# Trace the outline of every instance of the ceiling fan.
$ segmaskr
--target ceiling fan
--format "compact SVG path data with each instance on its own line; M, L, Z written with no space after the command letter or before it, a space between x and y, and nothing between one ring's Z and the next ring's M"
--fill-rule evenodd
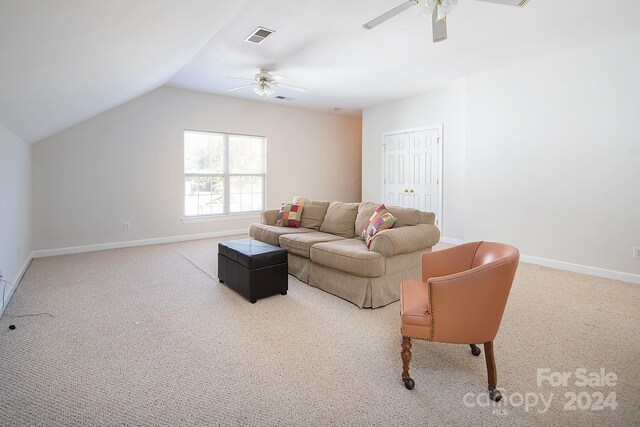
M363 25L364 28L369 30L377 26L411 7L420 5L424 7L423 14L431 15L432 19L433 37L433 42L439 42L447 39L446 17L457 5L459 0L408 0L403 3ZM523 7L527 4L529 0L477 0L481 1L506 5Z
M260 69L260 71L255 75L253 79L244 78L230 77L236 79L253 81L253 82L229 89L226 91L230 92L250 87L253 87L254 91L257 95L267 97L273 94L275 89L280 87L302 93L306 93L307 89L278 81L278 79L286 78L281 75L273 73L266 69Z

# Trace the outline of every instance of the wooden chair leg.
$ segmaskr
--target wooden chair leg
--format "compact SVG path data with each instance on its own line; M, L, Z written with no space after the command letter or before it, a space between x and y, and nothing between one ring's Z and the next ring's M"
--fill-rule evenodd
M492 400L497 402L501 400L502 397L500 391L496 390L497 382L497 377L495 361L493 350L493 342L484 343L485 355L486 362L488 375L488 389L490 393L490 397Z
M471 351L474 356L479 356L481 353L481 351L479 347L475 344L470 344Z
M404 384L407 389L412 390L415 386L414 380L410 378L409 371L409 365L411 358L411 338L403 336L401 357L403 362L403 366L402 379Z

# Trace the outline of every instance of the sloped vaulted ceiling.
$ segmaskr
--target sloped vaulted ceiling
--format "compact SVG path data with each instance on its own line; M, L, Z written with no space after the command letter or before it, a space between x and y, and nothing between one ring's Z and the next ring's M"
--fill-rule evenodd
M0 124L27 141L35 141L131 99L162 85L187 63L243 6L247 1L183 0L0 0Z
M342 114L359 115L362 108L421 93L445 82L489 69L612 39L640 34L640 0L531 0L525 9L472 0L462 0L448 19L449 38L443 43L432 44L429 20L418 15L420 8L412 8L370 31L362 29L362 24L402 2L402 0L0 0L0 125L32 143L165 84L205 92L332 112L334 107L342 107ZM293 102L257 97L250 88L227 93L227 89L244 83L227 76L251 78L262 66L288 77L288 82L310 89L305 95L280 88L278 94L296 98ZM259 25L277 31L258 46L243 41Z

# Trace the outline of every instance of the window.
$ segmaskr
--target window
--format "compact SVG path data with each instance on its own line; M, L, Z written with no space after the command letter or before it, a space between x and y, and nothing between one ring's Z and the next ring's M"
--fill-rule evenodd
M264 207L264 201L266 169L265 163L266 137L195 131L185 130L184 135L185 210L186 217L219 215L261 211Z

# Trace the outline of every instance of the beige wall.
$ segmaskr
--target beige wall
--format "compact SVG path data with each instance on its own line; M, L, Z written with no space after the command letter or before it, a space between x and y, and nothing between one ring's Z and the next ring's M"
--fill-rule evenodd
M0 125L0 270L4 279L17 285L24 268L29 260L32 248L31 201L31 146ZM5 306L14 288L2 282L0 286L0 315L4 309L3 303L3 293Z
M640 37L631 37L536 59L472 76L433 92L363 110L363 199L373 199L380 196L379 159L382 132L443 121L445 125L444 192L444 236L464 240L497 240L514 244L535 263L534 258L561 261L550 265L571 268L570 263L587 266L623 274L609 276L631 281L640 280L640 260L631 258L633 247L640 247L640 79L640 57L629 53L640 51Z
M34 178L34 249L48 249L205 233L246 228L256 218L191 224L182 224L184 191L183 174L183 129L192 129L264 135L267 139L267 207L274 208L298 195L329 200L359 201L361 193L361 119L270 104L163 87L37 143L33 146ZM130 222L132 229L125 232L122 226L124 221Z

